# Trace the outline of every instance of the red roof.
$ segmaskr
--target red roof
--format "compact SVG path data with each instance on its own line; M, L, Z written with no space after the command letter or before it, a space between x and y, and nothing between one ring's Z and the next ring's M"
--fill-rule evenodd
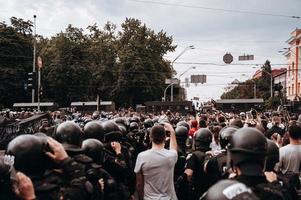
M273 77L279 76L280 75L284 73L286 73L287 69L285 68L282 68L278 69L273 69L272 72Z
M273 77L278 76L284 73L286 73L287 69L285 68L281 68L277 69L272 69L272 73L271 71ZM258 70L254 73L253 78L253 79L257 79L261 77L262 75L262 70Z

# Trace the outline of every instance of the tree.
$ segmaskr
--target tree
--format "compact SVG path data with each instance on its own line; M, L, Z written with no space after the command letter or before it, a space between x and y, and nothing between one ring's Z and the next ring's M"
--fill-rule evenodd
M122 104L126 106L124 102L128 103L128 105L132 105L144 102L148 100L160 100L163 94L164 86L164 80L171 77L171 68L169 62L163 59L163 55L170 51L174 51L175 47L172 44L172 37L167 36L165 32L161 31L157 33L147 27L138 20L136 19L127 18L121 26L123 30L118 33L118 55L119 61L118 78L116 86L113 91L114 96L117 103Z
M47 99L57 102L61 106L69 106L71 101L88 100L92 92L90 89L91 75L91 71L89 70L87 56L87 44L85 36L82 29L76 28L71 25L69 25L64 32L59 33L55 36L48 40L41 40L39 43L39 53L44 61L44 67L42 73L43 87L43 91L47 97Z
M112 100L112 88L116 85L117 77L116 77L118 69L116 64L117 60L117 49L116 32L115 34L116 26L113 24L108 22L101 31L96 24L87 28L91 32L88 36L88 51L89 69L91 70L93 79L91 83L93 90L95 94L99 94L102 100Z
M263 98L265 101L269 99L270 95L270 88L271 68L270 61L267 60L263 66L261 67L262 75L260 78L245 81L245 83L239 85L233 88L233 89L223 93L221 96L222 99L237 99L241 98L246 99L252 98L255 96L249 91L253 91L254 83L255 81L256 87L256 97L259 98Z
M71 101L95 101L98 93L103 100L114 100L119 106L132 105L150 100L160 100L163 94L165 79L171 77L171 69L170 62L162 57L168 52L176 50L172 43L172 38L162 31L156 33L136 19L126 19L122 25L120 31L116 32L116 25L108 22L102 29L95 24L87 27L87 32L80 28L70 25L63 31L49 38L37 35L37 56L41 56L43 60L43 66L41 71L42 77L43 96L42 101L53 101L62 106L69 106ZM25 91L24 87L27 77L27 73L32 71L32 46L33 41L32 30L32 22L12 17L10 26L4 23L0 23L0 82L0 92L7 95L0 96L0 104L11 106L13 102L22 102L30 101L30 91Z
M21 102L30 101L30 97L31 91L26 91L27 73L32 71L33 50L32 49L32 39L33 39L31 31L32 23L29 21L25 21L22 19L13 17L10 19L11 25L8 25L4 22L0 24L0 95L0 106L11 107L13 103L17 102Z

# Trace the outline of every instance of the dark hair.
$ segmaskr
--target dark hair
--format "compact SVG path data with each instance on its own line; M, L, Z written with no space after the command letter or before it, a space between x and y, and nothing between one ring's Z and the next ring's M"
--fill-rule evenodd
M219 116L218 119L219 124L220 123L224 123L226 120L224 116Z
M206 121L202 119L202 120L199 121L199 127L202 128L206 128L207 127L206 122Z
M165 126L160 125L157 125L153 126L150 133L150 137L153 143L154 142L156 144L160 144L164 143L166 137L166 133L164 127Z
M300 137L301 131L301 127L298 126L294 124L290 126L288 130L289 134L289 136L293 139L299 139Z

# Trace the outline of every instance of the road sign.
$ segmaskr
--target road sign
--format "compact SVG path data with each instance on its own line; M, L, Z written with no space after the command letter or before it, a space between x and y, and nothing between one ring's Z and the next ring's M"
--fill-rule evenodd
M180 80L175 78L171 79L165 79L165 84L172 84L170 83L176 84L180 84Z
M226 53L223 57L223 61L227 64L228 64L232 63L233 59L233 55L232 57L231 53Z
M191 75L191 83L197 83L195 84L200 83L204 84L202 83L206 83L207 80L206 75Z
M239 61L243 61L254 60L254 55L241 55L243 56L239 56L238 59Z

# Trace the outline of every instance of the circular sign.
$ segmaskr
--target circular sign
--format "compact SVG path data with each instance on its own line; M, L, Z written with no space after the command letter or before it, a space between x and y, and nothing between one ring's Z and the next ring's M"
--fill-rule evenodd
M226 53L223 57L223 61L227 64L229 64L233 61L233 57L230 53Z

